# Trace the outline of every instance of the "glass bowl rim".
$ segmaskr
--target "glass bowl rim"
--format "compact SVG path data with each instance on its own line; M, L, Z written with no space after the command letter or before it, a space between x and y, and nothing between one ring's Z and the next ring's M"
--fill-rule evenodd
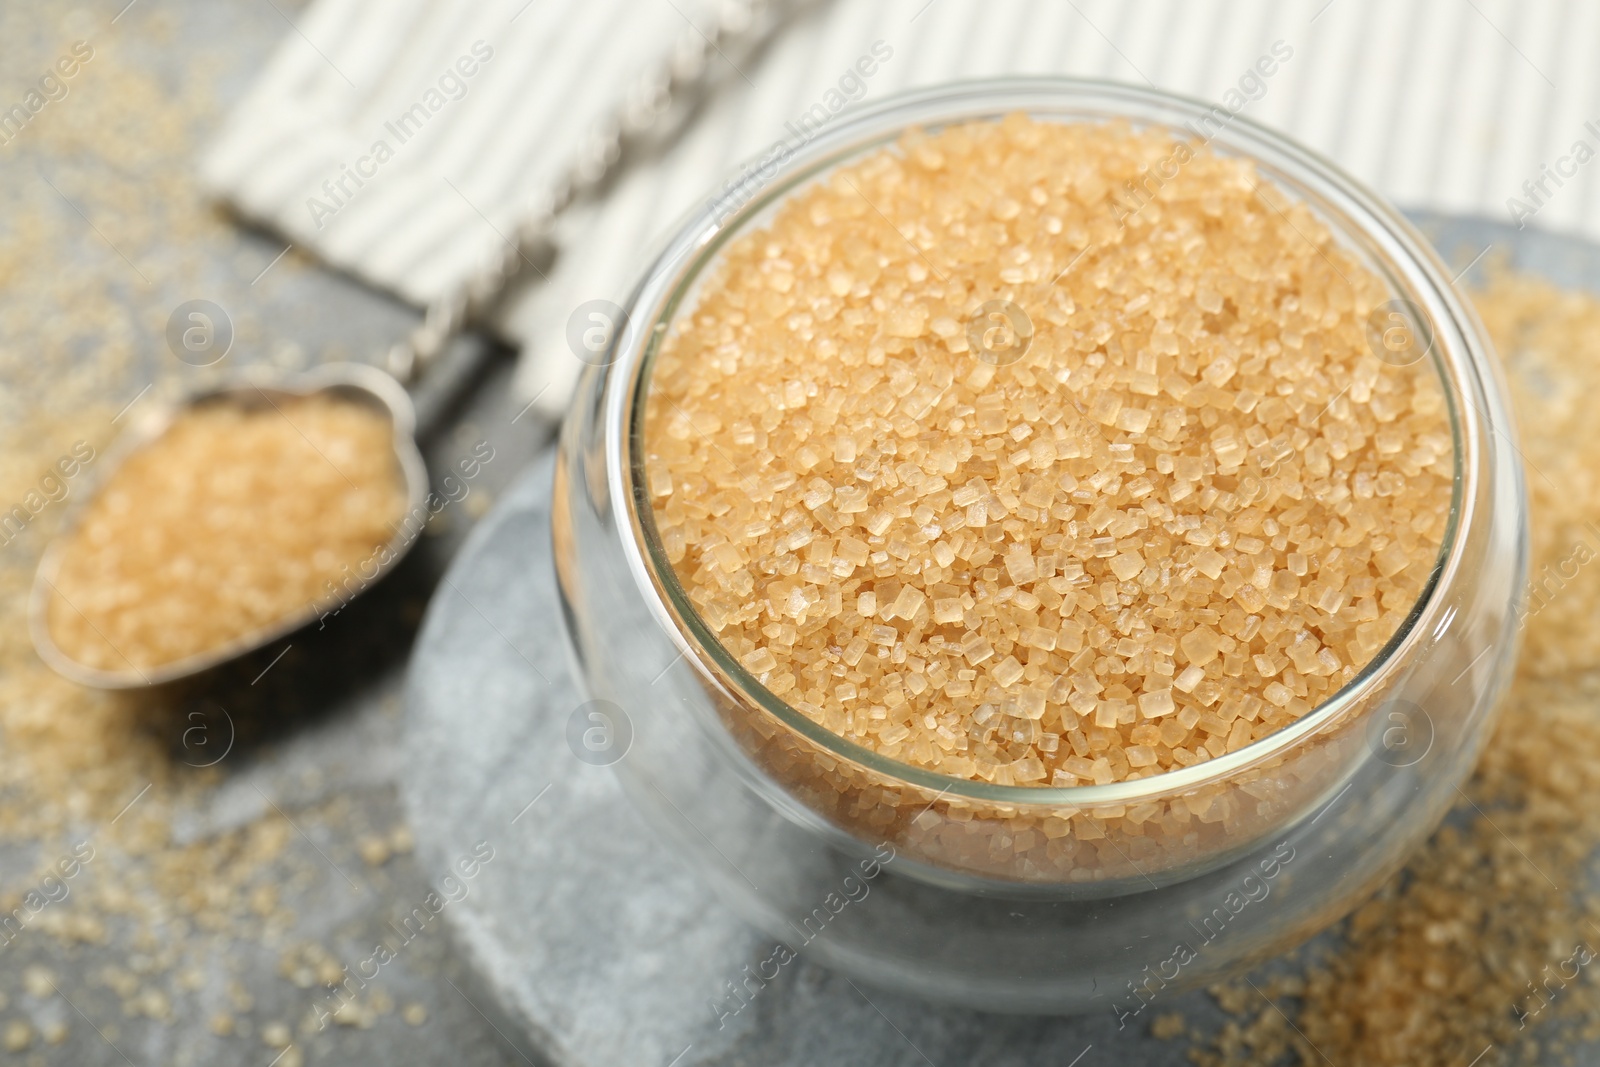
M693 666L716 687L733 686L737 695L834 756L888 778L945 796L1020 808L1041 806L1089 809L1183 795L1286 754L1334 724L1382 685L1431 629L1441 632L1449 620L1430 627L1443 599L1439 591L1458 581L1484 455L1478 424L1461 411L1463 398L1486 421L1490 414L1467 394L1485 391L1487 342L1428 242L1392 206L1327 159L1257 121L1196 98L1108 80L1048 75L964 80L901 92L841 115L786 159L752 197L725 212L715 196L680 219L628 298L624 322L600 371L606 485L611 504L627 513L629 521L616 525L631 575L654 617ZM646 381L661 340L703 272L749 220L805 182L893 141L907 128L934 128L1022 111L1063 111L1073 104L1098 116L1063 121L1115 121L1182 130L1182 123L1221 111L1231 117L1207 143L1282 171L1345 209L1328 226L1378 242L1391 270L1423 298L1435 332L1432 351L1449 409L1455 467L1450 514L1437 561L1420 595L1392 636L1352 680L1297 720L1230 753L1187 767L1105 785L1044 786L1004 785L952 776L889 757L828 730L765 688L725 648L695 611L661 546L643 473L642 428ZM732 172L750 175L759 156ZM701 723L726 735L723 723Z

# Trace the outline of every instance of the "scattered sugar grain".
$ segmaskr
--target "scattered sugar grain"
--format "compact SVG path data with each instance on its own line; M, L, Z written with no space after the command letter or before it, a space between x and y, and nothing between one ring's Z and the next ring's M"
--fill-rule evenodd
M56 986L53 974L46 968L35 965L26 968L23 973L23 987L28 995L40 999L48 998L56 995Z
M19 1053L29 1048L33 1041L34 1034L31 1026L26 1020L11 1020L6 1024L3 1035L3 1045L7 1052Z
M410 828L403 824L395 827L389 835L388 844L392 852L398 855L408 855L414 850L414 835Z

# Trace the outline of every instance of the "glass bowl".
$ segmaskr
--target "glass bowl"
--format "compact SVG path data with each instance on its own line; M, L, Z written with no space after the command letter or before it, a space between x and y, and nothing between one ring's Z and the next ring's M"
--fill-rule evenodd
M554 550L570 646L625 788L643 814L731 907L795 952L879 985L988 1010L1051 1013L1110 1010L1125 1024L1170 989L1204 981L1291 946L1352 910L1438 824L1472 766L1515 658L1519 596L1526 566L1526 506L1504 386L1484 332L1427 243L1391 207L1326 161L1248 119L1160 91L1092 81L1028 78L962 83L906 94L843 116L804 145L769 155L686 219L646 270L585 378L562 434L554 498ZM1400 326L1423 340L1446 393L1455 448L1454 501L1440 556L1423 593L1394 637L1351 683L1288 727L1211 761L1133 781L1052 789L956 779L894 760L832 734L767 690L719 645L676 579L656 532L643 471L643 407L656 350L729 239L764 223L786 195L839 165L893 144L904 130L999 118L1013 111L1056 122L1108 122L1208 133L1212 151L1252 159L1264 182L1315 211L1347 251L1389 285Z

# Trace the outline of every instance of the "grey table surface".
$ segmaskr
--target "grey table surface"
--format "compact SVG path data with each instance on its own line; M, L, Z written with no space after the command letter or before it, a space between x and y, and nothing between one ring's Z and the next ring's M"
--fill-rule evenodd
M278 864L285 928L264 922L245 937L208 934L197 923L176 921L151 931L108 920L104 943L84 944L30 930L7 947L0 965L0 1028L30 1022L34 1036L25 1051L0 1050L0 1063L100 1066L271 1064L281 1054L262 1040L268 1023L283 1022L295 1034L297 1053L279 1062L422 1064L491 1067L522 1062L473 1003L472 977L438 923L412 942L375 985L395 1006L362 1026L300 1032L316 993L284 977L284 954L306 944L319 944L343 961L363 960L384 930L423 898L439 876L405 853L374 867L359 857L360 837L405 826L396 784L403 771L399 697L405 665L423 606L474 520L475 506L451 507L401 568L324 632L304 631L256 688L249 685L278 648L207 679L208 695L233 711L240 732L214 787L173 814L174 845L217 841L282 809L298 828ZM0 246L7 254L29 219L46 219L63 237L21 266L55 287L55 317L115 328L100 340L128 351L116 362L86 350L73 381L57 352L31 362L62 374L0 376L0 421L22 411L69 419L71 406L91 399L114 410L154 380L157 391L199 380L167 350L159 326L175 306L194 297L214 300L231 314L238 337L222 368L262 362L292 368L328 358L373 359L417 323L417 312L285 251L283 240L223 218L192 185L198 151L301 14L305 0L100 0L74 5L8 0L0 9L0 107L16 102L77 38L91 41L96 57L14 142L0 146ZM472 369L423 447L435 483L480 440L497 451L473 486L474 506L496 496L549 440L551 428L519 414L509 394L511 354L497 351ZM0 290L0 355L9 356L36 342L16 327L43 281L10 276ZM132 975L171 1008L158 1018L132 1011L106 978L112 970ZM0 842L0 894L16 890L38 859L19 843ZM149 965L168 951L192 963L205 978L198 990ZM63 994L40 996L25 976L41 968ZM173 733L170 771L185 776L189 756ZM38 1036L45 1026L66 1022L66 1041L50 1046ZM213 1033L212 1017L223 1010L234 1019L230 1035ZM427 1015L420 1027L402 1020L401 1007L415 1004ZM36 552L36 538L3 547L6 553Z

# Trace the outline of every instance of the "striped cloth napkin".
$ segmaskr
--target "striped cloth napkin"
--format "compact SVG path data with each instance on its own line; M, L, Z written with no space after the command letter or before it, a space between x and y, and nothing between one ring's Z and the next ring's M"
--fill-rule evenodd
M864 100L953 79L1031 73L1113 78L1198 96L1284 130L1403 205L1482 215L1600 236L1600 166L1588 165L1600 148L1600 69L1586 53L1600 35L1600 5L1566 0L1010 0L813 0L790 4L767 46L749 55L710 54L716 86L690 121L651 152L627 161L604 194L578 200L558 217L558 260L513 299L497 326L523 348L516 387L543 412L559 417L582 365L568 346L568 319L588 300L623 301L653 243L753 157ZM461 283L550 193L551 182L585 152L584 138L677 51L714 39L725 8L689 0L315 0L211 149L203 170L216 193L332 264L421 304Z

